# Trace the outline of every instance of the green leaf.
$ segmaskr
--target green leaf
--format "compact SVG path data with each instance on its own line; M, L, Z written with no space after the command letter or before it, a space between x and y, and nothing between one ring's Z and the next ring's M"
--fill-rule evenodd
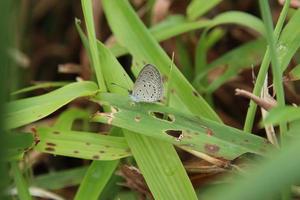
M265 35L265 29L263 23L259 18L255 16L244 12L236 11L227 11L229 12L225 12L218 15L214 18L213 19L211 23L211 27L209 28L216 26L224 24L235 24L247 27L253 30L262 35Z
M12 173L13 173L15 184L16 184L17 192L19 199L26 200L32 200L32 198L29 192L28 187L29 189L27 181L23 176L22 172L17 161L12 161L14 162L11 162Z
M232 160L241 155L248 152L264 155L270 145L268 145L266 140L260 137L251 134L247 134L237 129L208 120L204 118L200 118L190 114L180 112L174 109L157 104L141 103L134 103L128 98L114 94L104 93L97 96L101 103L107 103L113 106L113 113L100 113L94 116L94 120L110 124L142 134L172 143L180 147L205 153L215 157L221 157L225 159ZM158 116L167 115L169 119L165 120Z
M5 116L6 128L10 129L19 127L24 125L38 120L50 114L71 101L79 97L90 96L97 94L98 89L96 84L92 82L85 81L83 82L79 82L70 84L46 94L34 97L17 100L11 102L7 104L7 110L4 116Z
M265 33L264 32L264 28L261 20L254 16L243 12L235 11L230 11L223 13L210 20L206 19L206 20L191 21L185 20L184 16L178 15L168 16L165 20L154 26L149 29L150 32L155 39L159 42L179 35L191 31L198 30L203 28L212 27L223 24L235 24L247 27L261 34ZM125 45L119 43L115 43L110 49L116 57L129 53Z
M300 159L296 159L299 157L300 145L300 140L299 139L291 141L285 145L279 151L273 152L272 151L268 159L263 162L256 162L255 165L243 173L243 176L235 177L235 181L225 185L225 187L217 190L212 190L206 195L202 193L202 196L207 196L207 199L219 200L228 199L232 200L251 199L259 200L274 199L280 199L279 192L286 188L290 188L291 185L295 184L295 185L299 184L300 176L299 170L300 166ZM231 176L229 180L234 180Z
M208 65L204 71L197 75L195 82L198 83L201 79L206 78L207 74L212 70L222 67L224 68L225 72L212 82L209 86L205 88L203 92L211 93L215 91L219 87L230 79L238 74L240 70L254 66L260 63L262 58L263 52L264 54L266 44L265 40L261 39L256 39L258 40L251 41L236 48L226 53L219 58L215 60Z
M100 63L98 55L98 51L96 41L96 36L95 31L93 14L92 1L90 0L81 0L81 3L84 16L85 20L86 28L88 36L88 40L87 41L89 44L89 50L91 61L93 65L93 69L94 69L96 75L99 88L99 90L103 92L106 91L106 87L105 82L102 71L100 65Z
M28 92L30 92L34 90L41 89L56 87L59 87L64 86L72 82L43 82L45 83L40 83L36 85L31 86L24 88L23 88L12 93L11 94L11 95L15 95L22 94Z
M300 45L300 28L299 30L300 22L300 9L298 9L294 14L285 27L282 32L279 39L277 46L277 51L279 62L280 62L282 71L284 71L287 67L290 62L290 61L295 54L298 49L299 49Z
M89 119L90 115L89 111L77 108L70 108L62 113L58 118L55 123L54 127L58 129L65 130L71 130L73 124L76 119L84 119L83 123L87 123L88 119Z
M293 68L289 73L289 77L293 80L299 80L300 78L300 64L299 64Z
M99 194L101 193L115 170L119 163L119 161L94 161L89 167L89 168L84 178L74 199L76 200L83 199L98 199Z
M127 144L123 137L110 136L93 133L78 131L71 131L54 128L39 127L36 131L39 137L40 141L36 146L35 150L42 152L54 154L79 158L97 160L114 160L125 157L130 156L131 154Z
M54 190L62 189L66 187L75 186L79 184L82 180L86 171L87 171L87 167L85 165L84 167L80 167L71 169L63 170L56 172L52 172L35 177L32 181L31 185L32 185L43 188L43 189Z
M300 108L291 106L286 106L282 107L276 107L270 110L267 116L264 121L265 124L271 124L275 125L280 123L281 122L288 122L300 119Z
M207 12L212 8L214 7L222 1L223 0L212 0L208 1L204 0L194 0L188 5L187 10L187 15L190 20L194 20Z

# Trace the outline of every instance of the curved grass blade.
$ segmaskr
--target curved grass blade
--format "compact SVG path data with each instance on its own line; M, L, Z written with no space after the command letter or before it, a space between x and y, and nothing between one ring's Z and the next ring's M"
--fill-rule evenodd
M265 40L261 39L256 39L258 40L251 41L236 48L228 52L212 62L206 66L206 69L201 71L196 77L194 82L200 89L199 84L200 80L205 78L210 71L222 67L226 71L210 84L206 87L201 90L203 92L211 93L215 91L219 87L231 78L237 75L240 70L254 66L260 63L262 59L262 56L265 50L265 46L266 44Z
M52 88L64 86L71 83L72 82L43 82L45 83L40 83L36 85L31 86L24 88L21 89L11 93L11 95L16 95L25 93L30 92L34 90L41 89Z
M85 165L84 167L72 168L73 169L62 170L57 172L53 172L37 176L32 180L31 185L43 188L44 189L53 190L57 190L62 189L66 187L75 186L79 184L82 180L86 171L87 171L87 167Z
M38 120L50 114L61 107L78 97L92 96L96 94L98 90L98 88L96 84L92 82L85 81L83 82L79 82L70 84L46 94L34 97L17 100L11 102L7 104L7 110L4 115L7 129L16 128L24 125Z
M58 129L65 130L71 130L73 124L76 119L84 119L85 126L88 122L88 120L90 116L90 113L86 110L81 109L77 108L70 108L62 113L58 118L55 123L54 127ZM85 130L89 130L87 129L82 129Z
M285 106L281 107L276 107L270 110L270 111L264 121L264 124L270 124L277 125L282 122L288 122L300 119L300 108L298 107L288 106Z
M194 20L207 12L212 8L214 7L222 1L223 0L213 0L209 1L201 0L194 0L188 5L187 10L187 15L190 20Z

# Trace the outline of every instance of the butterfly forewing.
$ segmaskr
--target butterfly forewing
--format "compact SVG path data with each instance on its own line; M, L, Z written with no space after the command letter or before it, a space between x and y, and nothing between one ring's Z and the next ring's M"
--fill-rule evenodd
M163 95L163 85L161 76L159 72L153 65L149 64L148 64L143 67L143 68L139 74L133 88L132 97L133 97L135 101L144 102L153 102L161 100Z

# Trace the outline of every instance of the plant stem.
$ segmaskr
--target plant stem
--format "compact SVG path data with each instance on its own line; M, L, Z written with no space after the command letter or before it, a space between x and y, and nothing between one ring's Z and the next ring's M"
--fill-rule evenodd
M259 96L267 73L270 62L270 51L269 47L268 47L264 56L262 62L257 78L253 91L254 96ZM289 8L290 0L286 0L283 8L281 13L280 14L278 21L275 28L274 35L274 43L278 40L280 32L281 32L286 16ZM251 132L253 125L255 115L257 106L254 101L251 100L250 103L247 113L245 122L244 127L244 131L247 132Z

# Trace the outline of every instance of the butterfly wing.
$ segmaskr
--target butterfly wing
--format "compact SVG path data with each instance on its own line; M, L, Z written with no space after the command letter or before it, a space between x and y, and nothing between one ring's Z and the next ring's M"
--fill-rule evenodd
M161 100L163 96L163 85L161 76L159 72L153 65L149 64L148 64L143 67L143 68L139 74L133 88L132 97L133 97L135 101L142 102L153 102Z

